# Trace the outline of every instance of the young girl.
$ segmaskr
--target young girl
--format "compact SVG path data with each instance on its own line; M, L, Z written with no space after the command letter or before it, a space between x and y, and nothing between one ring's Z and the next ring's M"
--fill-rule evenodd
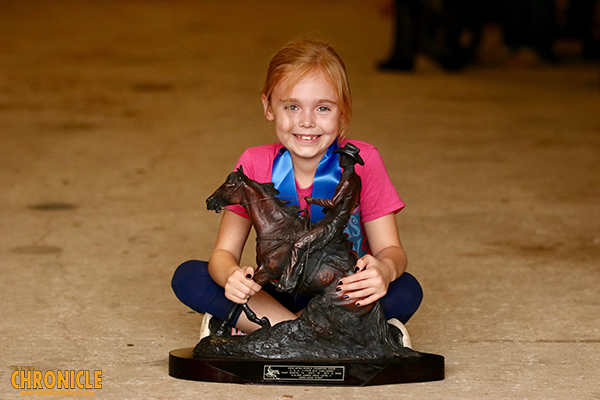
M324 216L319 206L307 204L305 197L330 198L340 178L336 149L349 141L359 148L365 166L356 165L356 171L362 179L360 203L347 229L359 258L356 273L342 279L337 289L342 297L355 301L357 306L366 306L379 300L387 319L404 331L398 320L404 323L415 313L422 299L422 290L416 279L406 272L407 260L399 238L395 216L404 206L391 182L379 153L375 147L365 142L345 139L353 107L344 63L331 47L321 41L303 40L291 43L276 54L269 65L262 100L266 119L274 123L278 143L246 149L238 161L248 177L259 182L273 182L283 198L295 197L300 207L309 211L311 221L315 222ZM214 251L208 263L194 260L183 263L175 272L172 282L173 291L183 303L200 313L206 313L204 326L210 316L224 320L234 303L247 303L259 317L266 316L272 324L296 318L310 299L302 296L278 292L269 284L262 287L252 280L255 267L238 265L251 228L251 222L241 206L229 208L223 215ZM239 313L231 323L237 328L249 334L260 327Z

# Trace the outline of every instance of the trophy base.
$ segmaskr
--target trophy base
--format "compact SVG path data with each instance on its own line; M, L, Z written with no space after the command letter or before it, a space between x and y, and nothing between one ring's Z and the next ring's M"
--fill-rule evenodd
M401 357L383 360L355 360L351 359L323 360L255 360L224 358L220 359L214 358L207 359L196 357L192 354L194 348L184 348L171 351L169 355L169 375L176 378L190 380L212 382L252 384L287 384L333 386L364 386L420 382L435 381L444 379L445 369L443 356L425 353L417 353L419 356Z

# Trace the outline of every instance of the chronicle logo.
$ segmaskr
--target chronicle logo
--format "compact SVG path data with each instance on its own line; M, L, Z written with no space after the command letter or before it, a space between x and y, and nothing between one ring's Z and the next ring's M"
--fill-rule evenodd
M38 395L94 395L94 391L89 389L102 389L102 370L70 370L58 371L49 370L45 371L37 370L32 366L12 366L11 383L14 389L21 389L21 394ZM22 391L27 389L29 392Z

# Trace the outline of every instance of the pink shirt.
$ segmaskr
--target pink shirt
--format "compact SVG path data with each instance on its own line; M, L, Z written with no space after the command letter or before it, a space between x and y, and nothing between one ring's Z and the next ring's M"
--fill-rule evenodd
M382 159L376 147L362 141L354 140L343 140L340 146L349 141L360 149L360 156L364 159L365 166L355 164L355 170L362 180L362 185L360 202L361 222L371 221L391 213L397 213L404 208L404 204L398 195L390 179ZM283 146L280 142L246 149L237 162L236 167L242 165L245 174L250 178L260 183L271 182L273 162L279 151ZM301 208L308 208L304 197L312 195L312 187L297 190ZM241 215L247 217L245 210L240 206L227 208Z

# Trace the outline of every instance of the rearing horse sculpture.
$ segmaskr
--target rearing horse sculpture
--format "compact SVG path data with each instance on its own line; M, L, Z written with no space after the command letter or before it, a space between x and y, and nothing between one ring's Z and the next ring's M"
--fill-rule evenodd
M298 256L290 258L292 253L297 254L301 243L305 244L304 240L300 240L309 230L309 220L305 211L276 197L279 193L272 183L259 183L248 178L241 167L236 171L230 173L225 182L207 200L207 209L219 212L224 206L239 204L245 207L256 231L256 268L253 279L260 285L272 282L279 290L304 294L315 295L336 284L340 279L353 271L357 258L351 251L351 245L342 237L328 243L328 252L323 251L324 244L300 253L307 255L306 259L298 260ZM245 303L232 310L218 333L221 334L229 321L241 307L251 321L265 327L271 326L267 318L258 318ZM283 275L285 282L279 282Z

